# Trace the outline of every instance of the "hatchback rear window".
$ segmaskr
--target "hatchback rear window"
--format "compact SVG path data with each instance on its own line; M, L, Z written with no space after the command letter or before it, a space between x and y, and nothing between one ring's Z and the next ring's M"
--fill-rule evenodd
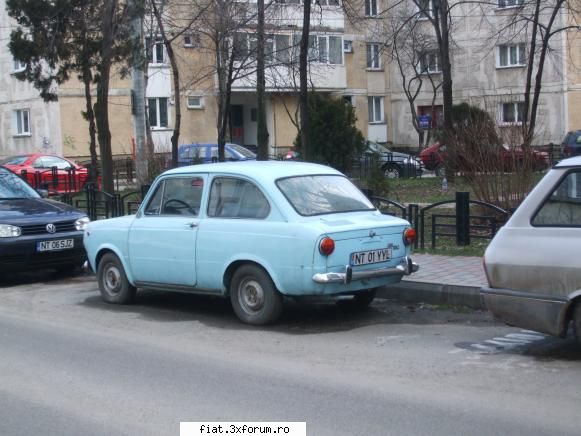
M296 211L301 215L306 216L357 211L375 210L375 208L363 193L345 177L336 175L312 175L308 176L298 176L280 179L276 182L278 187Z
M2 160L0 160L0 164L5 165L21 165L25 163L29 156L23 155L25 156L14 156L6 158Z

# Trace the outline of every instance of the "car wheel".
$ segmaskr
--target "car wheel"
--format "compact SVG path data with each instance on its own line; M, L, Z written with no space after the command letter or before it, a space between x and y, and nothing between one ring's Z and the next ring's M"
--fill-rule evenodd
M446 169L444 165L443 164L439 164L435 169L435 175L439 177L444 177L446 174Z
M360 291L354 295L352 299L348 300L340 300L341 303L353 308L362 309L366 308L372 303L376 296L376 289L369 289Z
M269 275L261 268L255 265L246 264L237 269L232 278L230 286L230 296L233 309L240 320L246 323L254 325L262 325L274 322L278 319L282 311L282 297L276 288Z
M112 253L108 253L103 256L98 265L97 272L97 277L100 290L103 300L108 303L119 304L128 304L134 299L136 292L136 288L130 284L127 278L122 264L118 257Z
M394 164L388 164L383 167L384 171L384 176L389 179L399 179L401 176L401 169L398 165Z

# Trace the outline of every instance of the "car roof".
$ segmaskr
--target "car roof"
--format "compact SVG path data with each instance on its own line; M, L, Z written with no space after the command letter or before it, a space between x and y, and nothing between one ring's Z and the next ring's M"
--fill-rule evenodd
M162 175L172 175L198 173L214 173L249 176L259 181L265 182L287 177L303 175L343 175L340 172L330 167L318 164L290 161L237 161L233 162L211 163L179 167L167 171Z
M576 156L570 158L564 159L560 161L556 164L555 165L556 168L564 167L581 166L581 156Z

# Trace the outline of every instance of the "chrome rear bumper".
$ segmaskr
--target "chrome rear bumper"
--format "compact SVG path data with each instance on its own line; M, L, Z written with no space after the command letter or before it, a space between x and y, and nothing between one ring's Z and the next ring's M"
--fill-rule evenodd
M402 260L400 264L394 267L372 269L359 271L354 271L350 265L345 266L345 272L318 273L313 275L312 280L317 283L321 284L340 283L348 284L353 281L396 275L408 275L419 270L419 265L411 260L411 258L406 256Z

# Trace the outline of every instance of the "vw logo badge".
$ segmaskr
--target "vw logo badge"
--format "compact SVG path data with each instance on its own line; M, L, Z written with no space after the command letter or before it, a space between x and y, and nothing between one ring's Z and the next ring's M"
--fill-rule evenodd
M56 231L56 226L54 224L50 223L46 225L46 228L47 232L51 233L55 233Z

